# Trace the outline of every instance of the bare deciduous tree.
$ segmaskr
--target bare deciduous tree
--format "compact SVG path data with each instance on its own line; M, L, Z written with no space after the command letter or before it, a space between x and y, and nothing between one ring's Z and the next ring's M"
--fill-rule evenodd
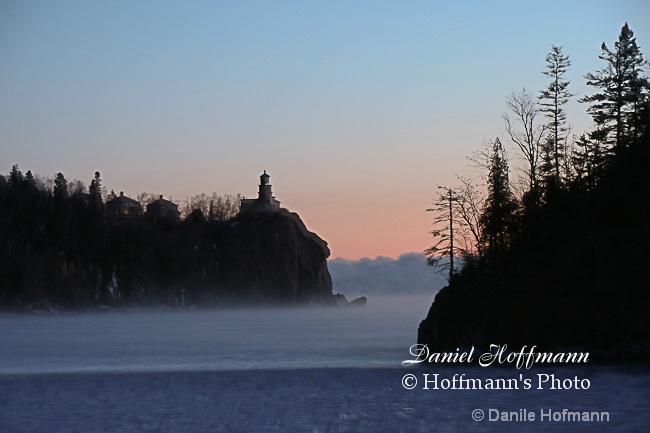
M480 219L485 201L485 195L481 193L474 181L460 176L456 176L462 185L455 189L456 204L455 209L459 223L460 233L460 238L463 243L463 249L466 254L476 254L480 257L484 255L482 228L480 223Z
M239 213L240 203L242 196L239 194L234 195L226 194L222 196L215 196L213 193L212 210L212 219L223 221L233 218Z
M68 183L68 191L70 196L80 193L84 193L86 190L86 186L84 182L78 179L74 179Z
M157 200L160 196L159 194L150 193L144 192L140 192L137 196L136 200L146 209L147 205ZM172 201L170 197L169 199L167 200Z
M505 101L510 113L504 113L502 117L504 119L506 130L510 138L520 150L523 157L527 164L526 171L529 182L529 187L531 192L536 192L538 184L537 171L540 158L541 143L545 133L546 127L536 122L536 118L540 111L537 103L533 95L524 88L519 92L512 92Z
M209 214L210 206L210 199L211 197L204 193L190 197L186 199L180 209L181 217L184 219L188 217L194 210L199 210L205 219Z
M194 210L199 210L206 219L217 220L224 221L233 218L238 215L241 198L241 194L231 195L232 194L219 195L214 192L210 195L203 193L186 199L180 209L182 219L187 218Z

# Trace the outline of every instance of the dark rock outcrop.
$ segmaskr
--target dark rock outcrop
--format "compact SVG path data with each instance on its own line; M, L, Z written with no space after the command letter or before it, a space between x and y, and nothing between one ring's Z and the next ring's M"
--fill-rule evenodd
M582 241L568 244L554 255L523 256L512 259L500 269L463 276L438 292L426 318L420 323L417 342L428 345L434 351L471 346L486 348L491 344L507 345L512 348L535 345L550 350L558 348L579 348L609 356L625 351L624 356L628 359L641 350L647 358L650 345L650 274L648 268L650 237L650 225L602 232ZM644 244L642 255L623 254L635 242Z
M284 210L276 212L244 215L229 223L225 234L220 242L218 286L228 290L242 294L245 298L259 301L295 304L319 303L330 304L335 303L332 293L332 283L326 260L330 254L327 243L318 236L308 230L298 215Z
M367 303L367 297L363 296L356 298L349 303L350 306L357 307L362 307L366 305Z

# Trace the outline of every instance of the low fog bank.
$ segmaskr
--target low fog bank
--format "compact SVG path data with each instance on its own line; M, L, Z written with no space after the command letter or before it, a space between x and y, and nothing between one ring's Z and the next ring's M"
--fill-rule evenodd
M334 259L328 261L328 267L332 277L334 293L342 293L349 299L359 296L415 294L429 294L433 297L438 290L446 285L446 278L434 268L427 266L425 257L419 253L412 252L403 254L397 259L380 256L374 259L364 258L358 260Z
M395 367L409 357L409 348L416 343L418 325L427 312L433 295L419 294L402 294L393 296L372 295L364 308L299 307L295 308L179 309L167 311L134 311L126 314L123 310L107 311L103 314L82 314L6 315L2 317L0 337L0 378L4 375L47 373L152 372L217 371L322 368L361 368Z

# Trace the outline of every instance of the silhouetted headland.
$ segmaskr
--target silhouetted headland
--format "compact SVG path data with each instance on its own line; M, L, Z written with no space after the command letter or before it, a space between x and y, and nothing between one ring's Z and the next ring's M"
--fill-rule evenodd
M516 348L534 346L543 351L571 348L589 351L599 359L650 359L650 80L645 59L629 26L625 24L613 49L601 44L602 68L584 76L594 93L580 99L595 122L592 130L570 141L565 105L574 94L569 90L569 82L564 75L572 63L559 47L553 46L546 58L549 85L536 96L525 90L512 93L507 100L508 113L504 115L506 131L525 167L526 185L514 192L509 180L509 157L499 138L489 142L485 150L474 155L488 188L484 195L472 181L461 178L462 187L444 188L434 204L435 220L442 228L432 232L437 242L426 251L430 264L438 264L443 256L449 270L449 285L438 292L426 318L420 324L417 341L435 352L470 346L487 349L491 343ZM461 259L462 269L454 268L454 257ZM534 120L538 114L544 115L543 123Z
M89 188L71 193L65 178L59 172L52 191L38 182L30 172L23 174L15 165L7 178L0 176L0 308L5 309L42 311L64 309L90 309L103 305L114 307L163 305L173 307L251 305L337 305L327 264L330 252L326 242L308 229L298 215L280 207L272 193L268 173L261 174L258 198L241 200L241 209L221 209L212 201L207 213L197 207L182 219L177 204L160 197L145 205L122 194L111 194L106 202L102 199L100 176L97 172Z

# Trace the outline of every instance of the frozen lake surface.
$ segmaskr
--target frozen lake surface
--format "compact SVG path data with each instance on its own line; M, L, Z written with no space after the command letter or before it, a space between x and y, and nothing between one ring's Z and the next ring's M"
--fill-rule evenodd
M401 367L401 361L409 358L409 347L415 342L417 325L428 309L431 297L410 297L399 299L371 299L365 308L248 309L232 311L107 312L94 314L34 315L0 315L0 432L127 432L423 432L446 431L618 431L638 432L649 430L650 370L647 366L617 366L587 365L519 372L514 367L496 368L434 366L425 368ZM484 379L519 377L520 372L533 379L539 373L590 380L589 390L518 389L514 390L424 390L422 384L425 373L451 379L455 374ZM609 422L540 421L540 411L560 412L564 410L609 412ZM491 412L521 410L536 413L536 421L488 421ZM410 391L401 386L404 375L414 373L420 384ZM474 409L482 409L486 418L478 422L471 419Z
M118 311L90 314L0 315L2 334L0 338L0 373L87 372L126 371L130 372L307 368L328 367L397 367L416 339L419 321L426 315L432 297L412 296L401 298L371 300L368 306L361 308L291 308L219 310L190 310L134 312Z

